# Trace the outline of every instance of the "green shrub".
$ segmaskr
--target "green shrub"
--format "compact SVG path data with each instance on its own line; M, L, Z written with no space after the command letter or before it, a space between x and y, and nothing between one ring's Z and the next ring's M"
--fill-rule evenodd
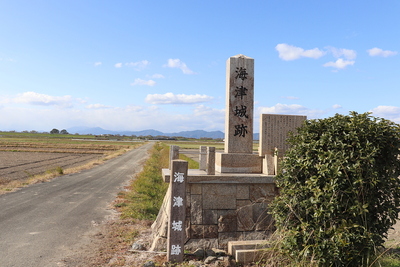
M374 118L367 113L363 114L352 112L347 116L337 114L332 118L306 121L297 134L287 139L291 147L286 153L282 165L282 171L276 178L280 193L271 206L278 230L282 236L281 249L294 260L300 262L308 259L317 262L318 266L369 266L378 250L383 244L389 230L398 217L400 201L400 163L399 158L400 138L399 125L384 119Z

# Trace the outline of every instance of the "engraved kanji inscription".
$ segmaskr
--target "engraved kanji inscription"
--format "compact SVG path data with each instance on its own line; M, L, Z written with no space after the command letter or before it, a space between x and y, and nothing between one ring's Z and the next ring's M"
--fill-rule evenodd
M241 107L236 106L235 111L234 109L234 114L235 116L248 118L248 115L246 114L247 110L247 106L241 105Z
M247 130L247 126L246 126L243 124L238 124L240 125L235 125L235 131L234 136L245 137L245 136L248 132Z
M236 77L234 78L238 79L238 78L243 80L247 79L248 72L247 74L246 69L247 68L237 67L235 72L237 73Z

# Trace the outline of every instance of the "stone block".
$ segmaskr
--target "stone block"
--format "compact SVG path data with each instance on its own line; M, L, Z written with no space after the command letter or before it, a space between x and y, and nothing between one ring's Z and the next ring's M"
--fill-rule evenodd
M262 168L262 172L267 175L275 175L276 173L274 156L271 154L265 154L265 156L263 159Z
M206 249L210 249L219 247L219 245L218 238L209 238L207 239L190 239L185 245L185 250L194 251L199 248Z
M203 210L203 223L206 224L213 224L217 225L218 223L218 214L217 210Z
M237 202L237 209L241 209L239 208L252 204L252 202L248 199L244 200L239 200L235 201Z
M206 170L207 164L207 147L205 146L200 146L199 151L200 152L199 159L199 169L202 170Z
M218 232L233 232L237 231L237 214L234 212L228 212L225 214L220 216L218 220Z
M250 200L253 202L265 202L269 203L274 199L277 194L277 190L275 184L254 184L250 185Z
M237 221L238 231L253 231L255 227L255 223L253 217L253 204L251 204L246 206L245 206L238 209L237 212Z
M202 195L191 195L191 208L190 210L191 224L203 224L202 211L203 210L202 205Z
M255 154L233 153L227 154L229 153L216 153L216 171L222 173L262 173L262 157Z
M247 185L237 185L236 190L236 199L249 199L249 186Z
M190 193L196 195L201 195L202 193L202 185L200 184L190 184Z
M215 147L207 147L207 175L215 175Z
M202 194L203 198L203 209L236 209L236 185L228 184L218 184L218 186L211 184L203 184L203 190Z
M191 225L190 238L198 239L209 238L218 238L218 226L216 225Z
M254 203L252 206L252 218L254 222L254 230L258 231L262 230L263 231L271 231L275 229L274 222L272 215L268 213L268 207L267 203L263 202L259 203Z

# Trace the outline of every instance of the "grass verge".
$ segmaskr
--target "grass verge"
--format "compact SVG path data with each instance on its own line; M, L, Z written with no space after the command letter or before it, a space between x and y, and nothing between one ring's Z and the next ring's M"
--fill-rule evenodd
M151 151L151 155L145 164L142 171L138 174L129 187L129 191L120 193L123 198L122 202L117 203L115 206L121 208L121 218L130 218L151 220L155 219L161 206L164 197L168 187L168 184L163 181L161 172L162 168L168 168L169 162L169 146L162 143L156 143ZM180 159L188 161L189 169L198 169L199 166L197 162L180 153Z

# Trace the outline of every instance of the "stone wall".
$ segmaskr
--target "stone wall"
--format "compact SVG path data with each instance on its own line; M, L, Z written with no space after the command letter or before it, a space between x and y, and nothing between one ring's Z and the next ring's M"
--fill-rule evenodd
M274 181L273 176L269 176L260 174L217 174L213 176L206 176L199 170L189 170L188 183L186 191L187 203L187 208L186 229L187 241L185 245L185 249L190 250L200 247L209 248L217 248L226 249L228 241L239 240L244 240L265 239L274 229L271 216L268 213L268 205L278 193ZM154 250L164 250L168 217L166 213L166 209L162 208L156 221L153 225L154 242L152 248ZM163 170L164 179L168 182L170 170Z

